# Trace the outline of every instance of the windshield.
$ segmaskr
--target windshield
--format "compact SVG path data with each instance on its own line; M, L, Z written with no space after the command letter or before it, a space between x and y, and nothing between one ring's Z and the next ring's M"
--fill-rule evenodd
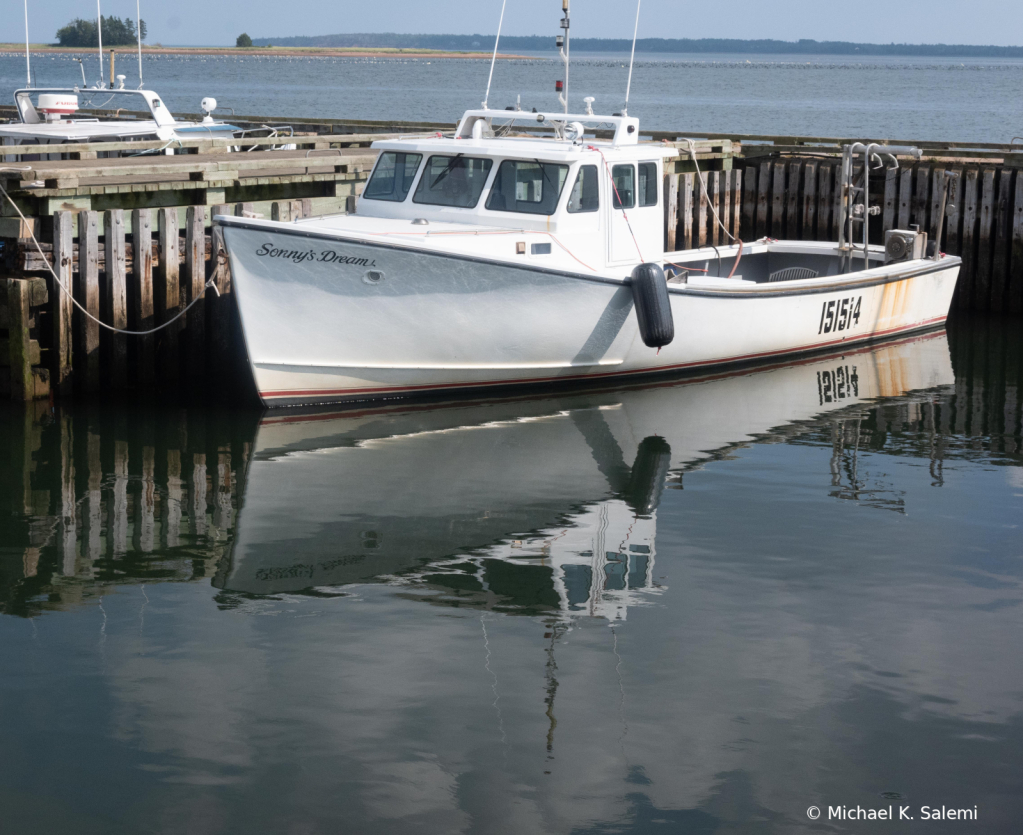
M459 155L453 156L434 155L429 158L413 198L415 203L468 208L474 208L478 202L492 165L492 160L484 158L469 158Z
M550 215L554 213L569 170L568 165L528 161L504 160L500 166L485 207L490 210Z
M383 152L371 178L362 195L363 198L401 202L406 198L422 159L422 155L393 152Z

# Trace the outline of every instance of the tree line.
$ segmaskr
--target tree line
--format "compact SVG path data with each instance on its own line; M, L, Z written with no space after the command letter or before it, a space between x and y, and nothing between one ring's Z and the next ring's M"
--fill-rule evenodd
M59 46L72 47L97 47L99 44L96 21L77 18L58 30L56 35ZM135 21L129 18L120 19L114 16L102 16L102 40L104 46L122 46L135 45L138 39ZM140 20L141 40L145 42L147 35L146 21Z
M913 44L899 43L879 44L803 39L792 41L769 39L750 40L715 38L693 39L641 38L636 41L636 53L711 53L829 55L857 55L979 57L1023 58L1023 47L952 44ZM280 47L342 47L424 49L464 51L493 49L494 35L469 35L364 33L274 38L273 42ZM513 36L503 35L500 42L502 52L556 51L554 36ZM571 50L591 52L628 52L631 48L631 39L608 39L572 37ZM252 38L254 46L265 46L270 39Z

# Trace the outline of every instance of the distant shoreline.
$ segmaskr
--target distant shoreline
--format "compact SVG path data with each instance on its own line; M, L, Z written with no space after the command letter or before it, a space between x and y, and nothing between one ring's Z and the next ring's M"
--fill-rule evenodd
M414 58L452 58L491 59L492 52L394 48L316 47L255 47L249 48L227 47L168 47L143 45L143 54L249 55L270 56L289 55L307 57ZM96 47L62 47L44 44L32 44L29 51L33 54L75 53L95 54ZM25 44L0 44L0 54L25 54ZM136 47L118 46L103 49L105 55L111 51L118 54L135 55L137 51ZM533 56L498 53L497 59L526 59Z

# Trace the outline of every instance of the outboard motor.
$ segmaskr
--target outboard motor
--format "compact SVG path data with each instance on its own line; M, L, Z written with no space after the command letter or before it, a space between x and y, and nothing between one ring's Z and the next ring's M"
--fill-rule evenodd
M674 326L665 276L661 267L654 263L643 263L634 268L631 277L631 283L639 329L643 341L648 347L659 348L672 342L674 335Z

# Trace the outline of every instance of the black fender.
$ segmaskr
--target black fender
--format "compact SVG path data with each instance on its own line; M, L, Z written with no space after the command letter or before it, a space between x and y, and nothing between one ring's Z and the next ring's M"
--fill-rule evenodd
M672 342L674 337L674 326L665 276L661 267L654 263L643 263L634 268L631 277L631 284L634 302L640 333L644 343L650 348L660 348Z

